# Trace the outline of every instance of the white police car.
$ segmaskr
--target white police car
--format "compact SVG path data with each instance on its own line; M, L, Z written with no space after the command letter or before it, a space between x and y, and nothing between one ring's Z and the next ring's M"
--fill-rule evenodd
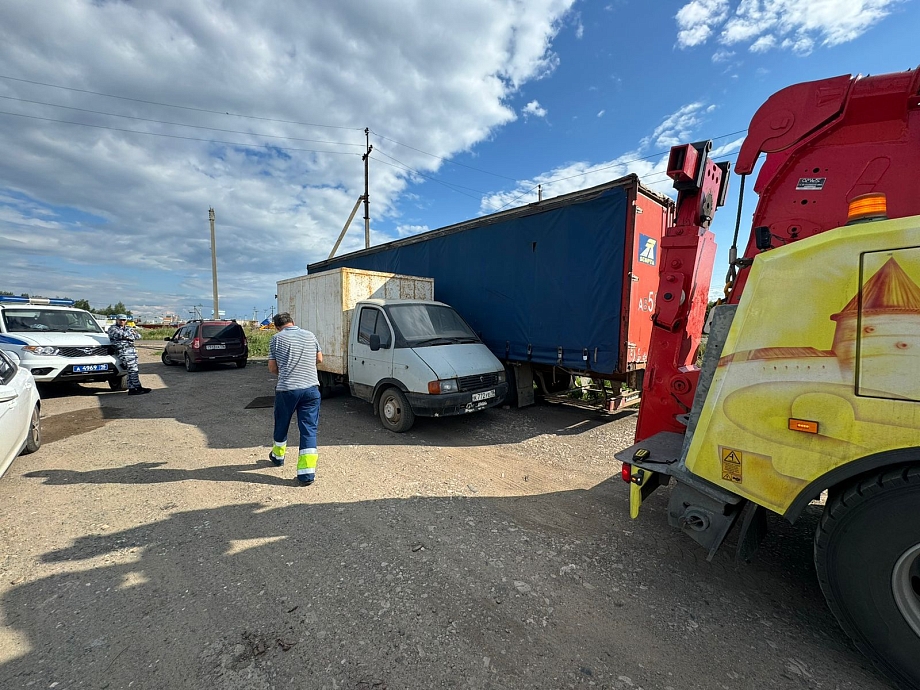
M89 312L73 307L73 300L44 299L0 296L0 349L15 353L19 357L21 367L31 372L36 382L49 383L107 381L113 390L123 390L126 386L126 372L115 355L108 337Z

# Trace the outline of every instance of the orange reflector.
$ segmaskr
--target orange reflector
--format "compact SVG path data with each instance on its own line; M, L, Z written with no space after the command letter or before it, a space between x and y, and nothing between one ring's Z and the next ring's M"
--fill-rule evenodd
M872 218L887 218L887 201L885 193L871 193L858 196L851 200L849 204L848 215L848 222Z
M818 433L818 422L798 419L790 418L788 422L788 428L791 430L816 434Z
M436 395L440 394L441 388L440 381L432 381L428 383L428 390L429 394Z

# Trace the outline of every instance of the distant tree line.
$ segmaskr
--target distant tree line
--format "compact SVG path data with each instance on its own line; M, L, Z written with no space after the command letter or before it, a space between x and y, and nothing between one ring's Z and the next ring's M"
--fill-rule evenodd
M122 313L132 318L133 314L132 311L126 308L124 304L120 301L114 305L110 304L104 307L92 307L88 301L84 299L74 300L74 307L102 315L110 315ZM39 295L31 295L27 293L23 293L16 295L12 292L6 291L0 291L0 296L16 296L27 298L33 297L36 298L46 298L45 296ZM71 299L68 297L56 297L50 299Z

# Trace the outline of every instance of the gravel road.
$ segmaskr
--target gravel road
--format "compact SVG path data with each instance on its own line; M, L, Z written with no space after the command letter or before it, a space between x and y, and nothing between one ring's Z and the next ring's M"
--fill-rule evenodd
M245 409L255 398L272 395L273 379L263 361L190 373L158 363L159 348L145 343L140 374L153 393L133 398L96 384L43 393L44 445L38 453L18 458L0 484L0 688L330 688L608 688L622 690L814 689L877 690L889 687L849 644L825 606L811 566L811 537L820 512L814 505L795 527L776 520L753 564L737 564L727 548L708 564L701 548L666 525L667 489L651 497L638 522L628 519L627 491L612 454L631 442L636 417L632 410L613 415L552 405L492 410L467 417L420 421L402 436L383 430L368 405L342 394L322 403L318 479L311 488L294 485L295 466L269 466L271 408Z

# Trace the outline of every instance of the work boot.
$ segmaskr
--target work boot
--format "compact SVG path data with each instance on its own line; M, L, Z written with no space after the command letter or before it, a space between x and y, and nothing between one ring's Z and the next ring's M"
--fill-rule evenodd
M299 486L309 486L313 484L315 480L315 474L307 475L298 476L297 481Z
M128 390L128 395L140 395L145 394L151 392L150 388L141 387L137 388L133 388Z
M269 456L269 461L276 466L280 467L284 465L284 458L277 458L271 450Z

